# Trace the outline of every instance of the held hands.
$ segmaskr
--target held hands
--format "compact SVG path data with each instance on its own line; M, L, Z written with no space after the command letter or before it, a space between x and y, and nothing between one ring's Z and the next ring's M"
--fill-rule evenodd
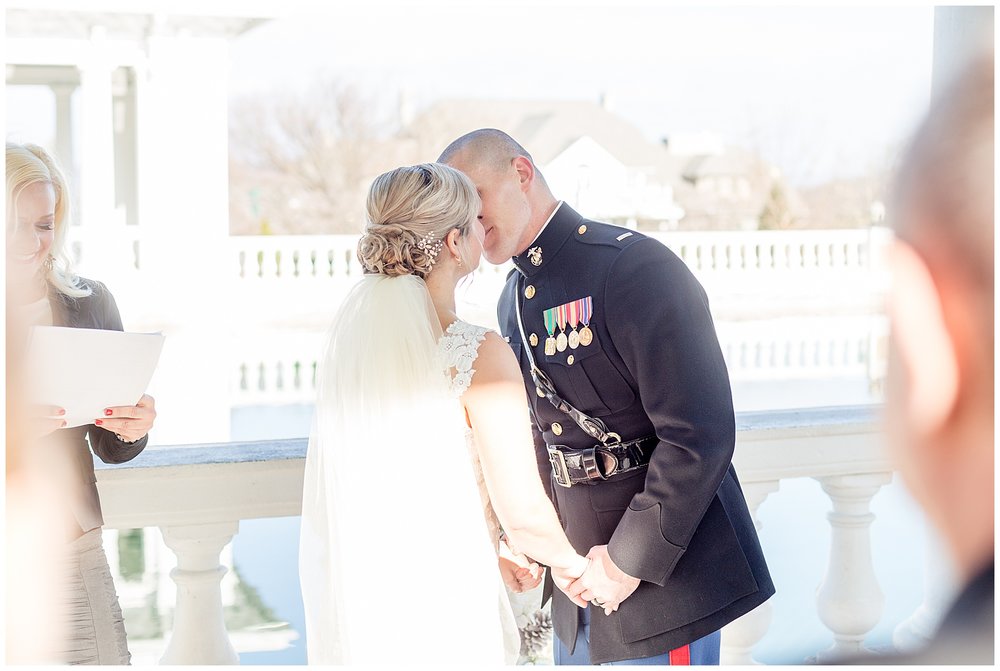
M574 603L582 608L586 608L587 602L578 594L572 593L571 586L577 583L579 578L585 574L591 563L591 559L580 556L577 556L577 559L571 567L550 567L550 573L554 584L570 598Z
M156 414L154 398L144 393L135 406L118 406L105 409L105 417L94 420L96 425L115 434L124 442L133 442L145 436L152 427Z
M543 572L542 568L524 555L513 551L503 539L499 544L498 561L500 572L504 582L511 591L519 593L533 589L541 583Z
M639 586L640 580L626 574L617 567L610 557L606 545L592 547L587 556L590 562L585 573L563 590L578 606L585 607L587 602L597 602L593 605L603 608L606 616L617 610L623 601L629 597Z

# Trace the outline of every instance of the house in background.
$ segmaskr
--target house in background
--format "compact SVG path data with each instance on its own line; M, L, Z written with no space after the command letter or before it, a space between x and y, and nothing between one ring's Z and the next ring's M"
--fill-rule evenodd
M790 225L800 225L809 213L796 192L783 184L777 171L751 152L724 144L718 136L703 134L673 137L662 143L650 141L634 126L601 103L587 101L442 100L414 116L407 111L401 133L416 161L435 157L452 139L477 128L494 127L508 132L525 147L542 170L554 194L590 218L644 230L754 230L777 187L793 217L784 219Z

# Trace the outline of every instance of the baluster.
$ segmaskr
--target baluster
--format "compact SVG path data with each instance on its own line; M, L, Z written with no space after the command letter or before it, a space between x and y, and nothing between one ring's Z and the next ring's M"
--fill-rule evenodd
M300 257L300 251L296 248L292 253L293 273L293 277L299 277L300 275L299 265Z
M246 391L248 388L247 375L247 366L245 362L240 363L240 376L239 389L242 391Z
M316 249L311 249L309 255L310 267L310 271L309 273L311 277L318 277L318 272L317 261L318 255Z
M238 255L239 271L239 276L241 279L246 277L245 271L246 255L246 250L240 250Z
M293 365L294 374L293 381L294 389L298 390L301 389L301 361L296 360Z
M923 583L924 593L923 601L908 618L903 621L894 629L892 637L893 644L899 652L909 652L919 649L928 643L935 632L954 594L956 581L952 566L942 552L943 542L931 527L926 529L928 534L924 539L925 550Z
M771 623L773 606L769 600L726 626L722 630L720 665L738 665L759 664L752 657L752 649L766 635ZM762 525L758 516L759 507L768 496L779 489L780 482L776 480L757 482L743 482L744 495L756 529L760 532Z
M880 488L891 481L892 473L872 473L868 474L833 476L818 478L823 489L832 501L833 511L828 514L831 530L830 556L826 574L817 593L817 606L820 619L834 634L834 645L819 654L820 664L846 656L856 656L864 652L863 640L879 621L884 606L884 597L878 584L872 563L870 529L875 516L870 511L871 500Z
M266 390L266 368L264 363L260 361L258 368L258 391L262 392Z
M284 365L282 361L278 361L276 365L276 377L275 388L276 392L281 392L284 388Z
M334 262L335 258L335 253L331 248L327 253L327 262L328 274L330 277L334 277L335 271L335 266Z
M177 566L170 574L177 587L177 599L173 620L173 630L160 664L182 665L193 664L239 664L239 658L230 641L225 627L220 583L227 570L220 563L220 553L238 531L238 522L221 523L191 526L162 528L164 542L177 556Z

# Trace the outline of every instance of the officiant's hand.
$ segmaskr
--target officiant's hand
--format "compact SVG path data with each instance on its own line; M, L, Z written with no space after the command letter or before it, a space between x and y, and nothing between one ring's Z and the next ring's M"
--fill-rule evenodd
M118 406L106 408L104 412L106 417L94 420L96 425L115 434L124 442L133 442L145 436L152 427L156 416L155 403L154 398L144 393L135 406Z
M503 539L499 542L498 562L501 575L507 588L516 593L524 592L536 588L542 581L543 569L524 555L513 551Z
M607 616L618 609L621 603L635 591L640 583L640 579L630 576L619 569L610 557L606 545L594 546L586 557L592 561L583 575L570 586L566 594L572 598L576 597L603 609Z
M31 408L32 411L26 423L28 427L28 439L35 439L44 437L65 426L67 422L63 417L66 413L65 409L56 406L42 405L36 405Z

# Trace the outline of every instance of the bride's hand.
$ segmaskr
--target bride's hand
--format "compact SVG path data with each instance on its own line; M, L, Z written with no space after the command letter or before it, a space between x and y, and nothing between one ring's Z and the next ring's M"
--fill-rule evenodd
M499 544L498 563L501 575L507 587L513 592L520 593L533 589L541 583L543 572L540 566L522 554L514 552L502 539Z
M555 585L569 597L571 601L582 608L587 608L587 603L578 595L569 594L568 587L584 574L590 563L590 559L579 555L572 565L568 567L550 568L550 573Z

